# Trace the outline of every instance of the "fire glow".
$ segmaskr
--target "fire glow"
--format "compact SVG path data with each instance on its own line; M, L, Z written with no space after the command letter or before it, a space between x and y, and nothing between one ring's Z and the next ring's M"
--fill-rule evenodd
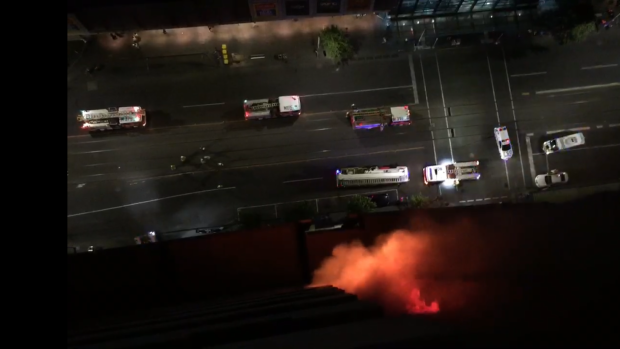
M422 298L419 284L416 278L416 268L420 263L421 253L428 245L427 239L421 235L414 235L407 231L399 230L388 235L379 237L374 245L370 247L365 247L358 241L337 246L333 251L331 256L324 260L320 268L315 271L312 286L331 285L355 295L360 299L375 302L382 305L387 314L395 315L404 313L415 314L437 313L440 309L437 301L427 302Z

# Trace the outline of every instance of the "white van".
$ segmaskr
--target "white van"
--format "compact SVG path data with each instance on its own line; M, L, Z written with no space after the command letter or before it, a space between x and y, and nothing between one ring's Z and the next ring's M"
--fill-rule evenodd
M543 143L543 151L547 154L549 154L557 152L577 146L585 144L585 136L580 132L551 140L547 141Z

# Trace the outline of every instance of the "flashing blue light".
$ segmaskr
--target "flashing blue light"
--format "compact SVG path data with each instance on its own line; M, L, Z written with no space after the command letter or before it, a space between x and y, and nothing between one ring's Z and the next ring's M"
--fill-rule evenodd
M342 172L340 170L336 170L336 175L340 174Z

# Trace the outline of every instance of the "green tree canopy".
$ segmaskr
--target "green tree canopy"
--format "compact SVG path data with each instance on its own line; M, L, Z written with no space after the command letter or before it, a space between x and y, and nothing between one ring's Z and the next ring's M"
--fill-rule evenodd
M429 208L432 202L429 198L419 193L420 194L415 194L410 196L409 200L409 204L411 208Z
M375 209L378 206L370 198L365 196L355 195L348 200L347 207L347 213L357 214L368 213Z
M331 25L320 32L320 42L326 53L327 57L338 63L353 57L354 49L351 41L344 32L334 25Z

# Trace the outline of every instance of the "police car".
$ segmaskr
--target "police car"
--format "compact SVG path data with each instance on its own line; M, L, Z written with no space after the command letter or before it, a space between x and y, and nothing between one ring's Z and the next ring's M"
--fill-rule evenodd
M494 133L500 156L502 160L506 160L510 159L513 155L513 151L506 126L501 126L494 128Z

